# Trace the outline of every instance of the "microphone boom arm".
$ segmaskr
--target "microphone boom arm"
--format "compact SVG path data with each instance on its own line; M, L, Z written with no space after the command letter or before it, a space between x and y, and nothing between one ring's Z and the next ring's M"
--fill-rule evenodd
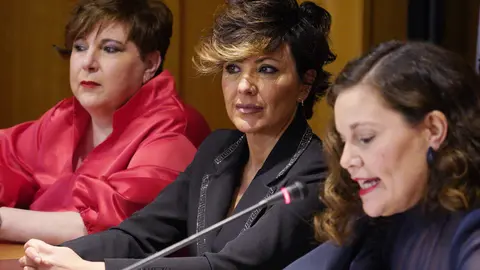
M174 244L137 262L123 269L124 270L134 270L146 264L159 258L167 256L178 250L191 244L196 241L199 236L205 235L242 216L264 206L277 202L282 198L285 200L285 204L289 204L291 200L297 198L303 199L308 192L305 186L301 182L296 182L291 186L287 187L269 197L264 199L253 205L221 221Z

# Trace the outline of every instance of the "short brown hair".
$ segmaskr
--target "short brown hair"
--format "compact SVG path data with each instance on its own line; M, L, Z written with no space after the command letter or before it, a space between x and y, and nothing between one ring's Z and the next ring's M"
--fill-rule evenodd
M159 51L162 58L162 63L155 75L157 75L162 71L165 58L172 34L172 30L173 16L170 9L160 0L80 0L76 5L72 11L70 19L65 28L65 46L67 50L71 50L74 41L80 37L89 33L99 23L119 22L124 23L129 27L129 40L133 41L139 49L142 58L148 54L155 51Z
M324 95L329 83L330 74L323 69L324 65L335 60L335 55L331 52L328 42L331 20L330 14L324 9L312 2L307 1L298 6L297 0L239 0L228 3L217 15L210 33L204 37L197 48L197 56L193 62L200 73L209 74L221 71L224 63L234 61L242 60L252 56L275 51L284 44L288 45L295 61L297 72L301 80L306 71L313 69L317 72L317 76L312 85L309 95L304 102L304 112L307 119L312 117L314 103Z
M480 193L480 80L472 68L458 55L429 43L390 41L382 44L366 55L347 64L341 72L327 94L327 101L332 108L338 96L343 91L361 83L369 85L376 89L382 98L389 107L401 114L407 123L414 126L422 122L428 113L435 110L443 112L448 122L448 129L446 139L435 153L433 160L429 165L429 177L426 190L420 203L426 214L457 211L477 207ZM316 218L317 232L321 240L331 239L340 244L344 243L350 235L359 218L365 216L358 193L358 185L353 183L346 170L340 166L340 160L343 150L343 143L332 121L324 143L330 171L321 193L321 198L327 206L327 210Z

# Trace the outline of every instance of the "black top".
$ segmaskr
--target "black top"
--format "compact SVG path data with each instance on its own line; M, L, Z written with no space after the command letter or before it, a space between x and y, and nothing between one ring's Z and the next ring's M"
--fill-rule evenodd
M146 267L165 269L197 269L281 269L314 247L312 220L313 213L323 208L318 199L318 183L326 176L326 166L323 159L321 141L313 134L304 117L297 116L279 140L235 208L234 214L254 204L284 187L297 181L308 183L309 193L306 199L286 205L278 204L252 212L199 240L188 248L189 257L161 258ZM120 269L138 261L131 259L114 259L118 258L143 258L226 218L236 188L240 181L240 173L248 158L248 147L245 135L238 131L228 130L221 130L213 133L202 143L192 163L175 181L164 189L154 201L117 226L104 232L79 238L63 245L71 248L86 260L97 261L105 260L107 270Z
M357 238L349 245L342 247L335 246L330 242L325 243L290 265L285 270L384 270L467 270L480 269L480 214L479 210L468 212L446 213L433 215L426 215L418 207L404 213L380 220L364 222L357 227Z

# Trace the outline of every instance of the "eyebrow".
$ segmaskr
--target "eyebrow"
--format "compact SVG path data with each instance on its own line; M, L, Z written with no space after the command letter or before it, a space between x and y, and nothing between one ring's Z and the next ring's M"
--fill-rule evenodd
M281 62L277 59L272 57L266 56L262 57L261 57L256 60L255 59L255 63L259 63L267 60L273 60L271 61Z
M107 38L100 40L100 44L103 45L106 43L111 42L124 46L127 44L123 42L118 40ZM85 42L85 38L84 37L80 37L76 39L76 41L80 40L84 40Z
M255 60L256 65L257 64L267 60L270 60L280 63L281 61L273 57L266 56L262 56L264 57L261 57ZM242 63L246 61L246 59L241 59L233 61L229 62L225 62L228 63Z
M109 42L113 42L123 46L125 45L125 43L118 40L106 38L107 39L102 39L100 43L103 45L104 44Z
M377 126L379 125L375 123L370 121L365 121L367 122L356 122L350 125L349 126L350 130L354 130L359 127L366 126ZM345 141L345 136L341 134L341 133L338 129L337 131L338 135L339 135L341 140L344 141Z
M356 122L352 124L349 126L351 130L353 130L359 127L364 126L369 126L367 125L375 126L379 126L376 123L368 121L364 122Z

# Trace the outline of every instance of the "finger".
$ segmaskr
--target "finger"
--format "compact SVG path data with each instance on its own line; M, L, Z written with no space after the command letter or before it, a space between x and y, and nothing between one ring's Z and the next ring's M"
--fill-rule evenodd
M20 258L19 261L18 261L21 267L25 267L27 266L31 267L35 267L37 266L35 262L31 259L26 256L24 256Z
M44 267L50 267L56 265L52 260L50 257L46 256L45 256L41 258L41 266Z
M51 254L57 247L51 245L46 243L46 242L36 239L30 239L25 245L25 250L27 250L30 246L30 248L34 248L39 256L43 258L47 255Z
M29 247L33 247L38 250L43 247L50 246L43 241L36 239L30 239L24 244L24 248L25 250Z
M33 261L36 264L40 264L42 261L42 259L36 248L30 247L29 247L25 250L25 254L27 258L27 264L29 264L28 261L29 259Z
M18 263L19 263L21 267L23 267L27 265L26 262L27 258L26 260L26 256L21 256L23 257L19 258Z

